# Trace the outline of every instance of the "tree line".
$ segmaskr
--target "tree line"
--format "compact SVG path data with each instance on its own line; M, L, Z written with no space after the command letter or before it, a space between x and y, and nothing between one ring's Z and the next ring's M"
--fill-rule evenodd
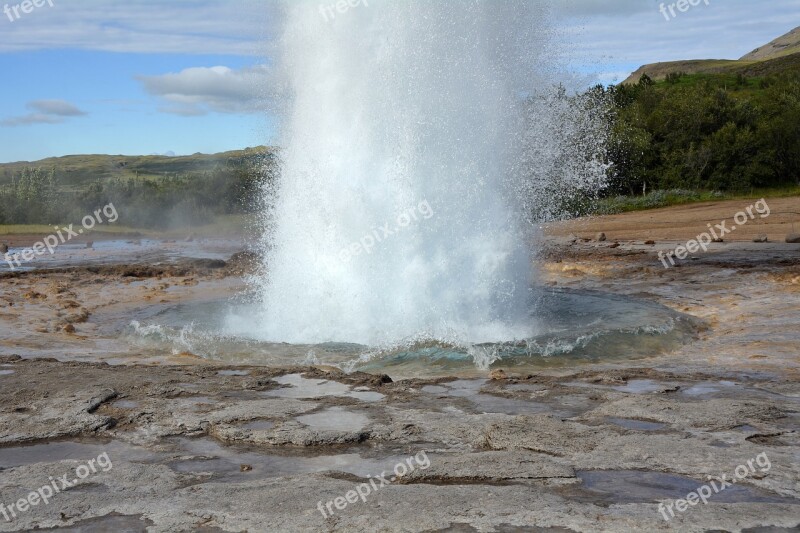
M230 160L206 171L179 173L164 177L124 177L99 180L81 189L71 190L60 185L53 168L29 167L13 175L9 183L0 187L0 224L54 224L79 220L99 207L111 203L120 206L120 224L133 227L159 229L211 223L219 215L255 213L261 209L261 190L265 183L273 180L277 165L273 153L245 160Z
M657 83L645 75L637 84L595 88L608 94L613 105L610 141L607 148L609 187L605 194L637 195L647 191L678 189L739 192L757 188L782 188L800 185L800 71L790 71L763 78L747 78L742 75L688 75L676 73Z

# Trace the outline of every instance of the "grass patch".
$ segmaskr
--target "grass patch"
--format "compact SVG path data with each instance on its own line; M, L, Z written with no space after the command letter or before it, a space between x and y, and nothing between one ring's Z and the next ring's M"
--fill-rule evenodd
M601 199L596 203L592 214L599 215L604 215L661 208L702 202L745 199L780 198L800 196L800 186L793 187L762 189L752 189L746 192L726 193L715 191L696 191L680 189L664 190L655 191L645 196L619 196Z
M199 236L216 237L239 237L253 233L256 229L256 216L248 214L232 214L216 216L214 221L204 225L187 227L178 229L169 230L169 233L176 234L182 232L189 232Z

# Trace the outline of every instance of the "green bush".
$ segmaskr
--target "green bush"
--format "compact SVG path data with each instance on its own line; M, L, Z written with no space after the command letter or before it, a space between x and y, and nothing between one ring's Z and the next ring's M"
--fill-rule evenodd
M792 187L800 183L800 72L790 71L758 80L742 76L674 74L658 84L645 76L637 85L612 86L607 89L613 97L615 108L608 156L611 163L609 195L637 195L648 189L689 189L705 191L715 190L736 192L756 188Z
M613 197L603 198L595 207L595 214L612 214L630 211L659 208L684 203L699 201L705 199L701 194L695 191L680 189L673 189L669 190L659 190L643 196L625 196L621 195ZM722 193L716 193L718 196Z

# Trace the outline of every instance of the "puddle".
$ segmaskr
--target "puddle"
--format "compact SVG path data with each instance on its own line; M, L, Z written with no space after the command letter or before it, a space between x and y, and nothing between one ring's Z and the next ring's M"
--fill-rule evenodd
M302 377L300 374L289 374L272 379L285 387L265 392L264 394L268 396L299 399L306 399L329 396L342 396L351 391L350 387L346 385L333 381L318 379L310 379Z
M694 398L714 397L719 398L735 398L740 399L753 398L757 398L782 402L788 402L800 404L800 397L796 397L772 391L765 389L758 385L754 385L745 383L738 383L726 380L721 380L717 381L705 381L692 384L684 389L681 389L680 393L686 396Z
M360 386L353 389L347 396L353 397L362 401L369 402L376 402L381 400L385 398L385 395L371 390L369 387Z
M346 396L352 397L365 402L376 402L381 400L385 398L385 395L372 391L354 391L347 394Z
M119 400L112 403L113 407L124 409L135 409L139 407L140 403L136 401L130 400L126 400L122 399L124 400Z
M444 395L452 397L465 397L470 398L480 394L480 389L489 381L484 379L462 379L438 385L429 385L422 387L422 391L429 394Z
M528 384L523 383L519 384L506 385L505 390L516 392L540 392L548 390L547 386L539 384Z
M447 383L444 385L450 389L448 395L458 397L470 397L479 394L480 390L489 380L479 379L477 380L458 380Z
M226 390L218 393L217 396L221 398L233 399L243 401L248 401L263 400L263 393L259 391L247 390Z
M744 424L745 425L736 426L734 429L745 432L749 432L758 433L760 430L750 425Z
M0 370L0 376L6 375L10 375L15 373L15 370Z
M84 266L131 264L137 263L146 264L174 263L184 258L226 260L233 254L245 248L244 243L238 239L222 239L218 238L198 240L191 242L169 242L159 239L142 239L135 242L124 239L95 240L92 248L87 248L84 243L70 243L62 244L56 248L55 253L36 257L35 260L18 269L22 271ZM0 271L7 271L6 261L0 264ZM23 250L18 247L11 247L10 253Z
M459 380L441 385L430 385L422 388L423 392L457 398L465 398L472 402L475 410L480 413L492 413L513 415L547 413L557 416L572 416L577 413L570 409L554 408L548 404L498 396L491 394L481 393L480 389L489 381L482 379L477 380Z
M679 475L643 471L621 470L611 471L577 471L576 475L581 481L581 485L576 487L566 487L564 490L571 499L603 505L635 503L653 503L667 499L685 499L688 494L703 486L706 482ZM787 503L800 504L796 499L783 497L757 488L744 485L732 485L713 495L708 500L717 503Z
M364 428L370 421L369 417L360 413L352 412L340 407L332 407L321 412L297 417L294 419L314 430L327 431L358 431Z
M612 386L611 388L616 391L634 394L650 393L663 390L669 386L649 379L629 380L625 386Z
M330 471L344 472L364 478L377 475L384 471L390 472L398 462L402 462L406 456L400 455L391 455L380 458L364 457L353 448L335 455L309 455L307 450L302 451L303 455L289 454L287 450L274 450L270 453L243 447L224 446L211 439L197 439L179 438L174 441L181 450L185 458L169 462L169 466L178 472L198 474L205 473L211 474L214 480L232 482L254 479L297 475ZM247 465L253 469L246 472L241 471L241 465Z
M153 462L159 459L158 455L145 449L134 446L118 441L110 441L106 443L95 441L90 442L72 441L57 441L48 443L14 447L0 448L0 469L9 468L39 463L51 463L66 460L72 460L84 462L97 457L103 453L107 453L112 463L118 458L131 462Z
M102 517L81 521L72 526L43 529L37 529L37 531L50 531L68 533L106 533L110 531L116 531L130 533L146 533L148 526L155 524L149 520L143 520L140 516L120 515L107 515Z
M607 418L606 420L611 423L625 428L627 429L643 431L656 431L666 427L666 424L660 423L650 422L632 419L616 418Z
M251 373L249 371L241 370L220 370L222 371L218 371L218 375L223 376L247 376Z
M719 392L725 389L729 389L733 387L742 386L734 382L722 380L717 382L702 382L694 384L692 386L682 390L681 393L689 396L698 396L711 395Z
M290 374L272 379L280 384L291 386L264 392L267 396L298 399L309 399L330 396L352 397L363 401L372 402L382 400L385 396L377 392L360 390L351 391L350 386L333 381L321 379L307 379L298 374Z
M633 394L644 394L662 391L675 388L678 384L663 382L659 382L649 379L636 379L628 381L625 385L610 386L601 384L589 383L577 381L565 383L568 386L584 388L597 388Z
M700 396L705 395L712 394L719 391L719 388L707 383L699 383L701 384L696 384L688 388L681 391L683 395L684 394L690 396Z
M247 430L268 430L274 428L274 422L263 420L255 420L242 425L238 426L239 428Z

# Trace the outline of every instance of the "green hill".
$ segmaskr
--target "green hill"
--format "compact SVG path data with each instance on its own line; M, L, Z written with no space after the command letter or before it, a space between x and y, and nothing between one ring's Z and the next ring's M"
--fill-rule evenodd
M33 167L54 170L55 178L61 187L72 189L85 187L92 183L103 182L116 178L158 178L180 176L213 171L221 167L242 166L258 162L275 153L277 149L261 146L214 154L197 154L186 156L172 156L76 155L48 158L33 162L24 161L0 164L0 186L10 183L13 176L17 176L26 168Z
M789 69L800 69L800 26L786 34L742 57L738 60L707 59L703 60L686 60L648 64L639 68L625 80L622 84L635 84L645 75L656 81L665 80L669 74L724 74L733 76L742 75L748 77L762 77L781 73Z
M793 54L800 53L800 27L792 30L788 33L757 49L742 57L741 60L748 61L759 61L771 59Z
M44 159L39 161L0 164L0 224L49 224L76 220L100 206L113 202L120 210L120 224L140 228L167 228L203 224L225 217L261 212L261 191L264 185L273 179L278 168L276 149L264 146L215 154L198 154L178 157L158 156L76 155Z

